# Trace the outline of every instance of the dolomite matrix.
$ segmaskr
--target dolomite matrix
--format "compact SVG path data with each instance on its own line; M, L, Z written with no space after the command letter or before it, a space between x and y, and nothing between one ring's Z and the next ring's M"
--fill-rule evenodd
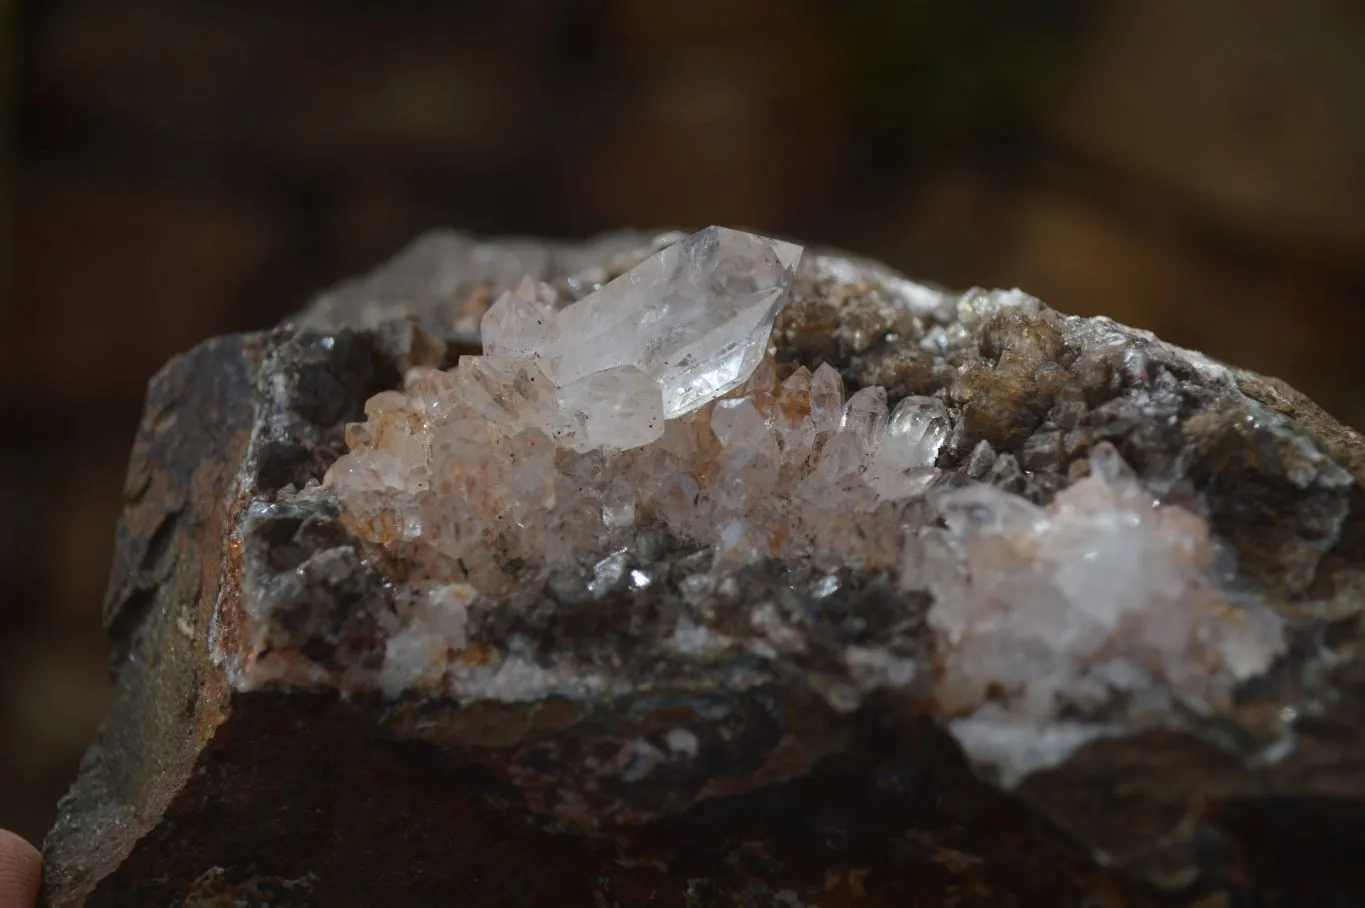
M106 618L120 648L118 700L49 841L50 904L433 904L875 905L956 898L958 904L1178 904L1215 896L1271 898L1306 867L1279 868L1255 823L1266 812L1351 831L1365 777L1359 652L1362 549L1361 440L1282 384L1215 363L1104 319L1066 318L1019 291L951 293L913 283L876 264L716 226L691 235L611 235L581 246L429 235L381 271L328 293L278 331L213 341L172 362L153 384L134 457Z

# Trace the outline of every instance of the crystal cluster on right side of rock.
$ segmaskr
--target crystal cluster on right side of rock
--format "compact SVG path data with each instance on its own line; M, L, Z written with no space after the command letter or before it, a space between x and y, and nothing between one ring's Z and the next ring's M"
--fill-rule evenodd
M1236 684L1264 672L1282 646L1282 621L1254 601L1231 602L1221 582L1232 571L1225 552L1218 551L1206 522L1186 509L1156 502L1110 444L1103 443L1090 456L1090 474L1061 492L1047 509L985 484L941 494L936 502L947 528L925 531L921 581L933 592L935 604L928 617L939 636L943 671L936 690L942 709L957 717L953 731L978 761L998 767L1006 783L1060 761L1082 742L1105 732L1103 726L1058 722L1059 716L1099 714L1114 697L1123 698L1131 716L1159 717L1179 708L1200 716L1227 709Z

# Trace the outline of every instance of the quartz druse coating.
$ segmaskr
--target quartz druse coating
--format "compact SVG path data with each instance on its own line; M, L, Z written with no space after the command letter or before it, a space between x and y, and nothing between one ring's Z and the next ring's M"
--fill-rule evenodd
M47 842L47 905L79 905L718 905L1289 905L1328 871L1284 843L1365 835L1365 442L1283 383L1215 362L1104 318L1067 317L1020 290L949 291L911 281L875 261L714 226L693 234L619 232L579 244L432 232L378 270L325 292L278 329L211 340L170 362L153 381L131 461L105 617L116 644L114 705Z

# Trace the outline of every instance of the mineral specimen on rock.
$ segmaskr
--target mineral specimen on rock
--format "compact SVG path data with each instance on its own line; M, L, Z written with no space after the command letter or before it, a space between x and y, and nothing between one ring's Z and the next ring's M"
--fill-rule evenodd
M968 754L1012 783L1103 734L1227 708L1237 683L1264 672L1283 645L1282 622L1257 596L1231 589L1235 565L1199 515L1148 493L1108 441L1089 442L1091 474L1060 493L1047 511L1017 494L976 480L956 489L934 465L956 424L939 398L907 395L889 413L886 387L873 385L846 396L841 374L825 362L817 370L767 357L768 339L800 249L715 227L679 241L587 296L556 310L554 288L527 280L501 297L484 316L485 356L463 357L453 373L411 369L403 393L385 392L367 404L368 421L351 428L349 453L334 463L319 492L341 500L343 524L379 552L399 553L412 593L387 632L414 652L455 654L450 659L386 659L380 686L392 697L419 683L461 700L469 684L504 667L467 654L470 607L528 609L563 575L593 575L585 592L598 600L619 586L648 587L656 570L642 549L691 549L709 554L709 570L691 575L683 592L699 601L736 572L775 560L837 579L838 571L897 573L900 590L934 597L926 618L946 655L933 695ZM876 683L907 691L924 688L927 665L891 653ZM1039 331L1066 327L1020 294L996 294L971 301L991 315L1018 309L1039 317ZM1035 369L1060 391L1076 381L1051 361ZM824 693L835 709L857 704L861 697L836 686ZM1122 698L1125 723L1096 717Z
M1062 316L1018 291L954 294L912 283L876 264L714 227L690 237L618 235L578 247L433 236L375 275L323 296L290 327L211 343L172 363L153 385L132 468L107 618L122 651L117 703L49 842L50 904L171 904L273 893L277 904L776 905L813 904L1112 905L1254 895L1269 905L1297 878L1246 836L1260 810L1313 818L1315 798L1359 799L1365 784L1361 601L1365 563L1365 444L1288 389L1107 321ZM1365 830L1365 809L1333 828Z

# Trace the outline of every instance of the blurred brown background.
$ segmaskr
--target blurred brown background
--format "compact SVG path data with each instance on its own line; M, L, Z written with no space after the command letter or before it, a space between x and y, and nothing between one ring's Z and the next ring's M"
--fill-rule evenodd
M0 316L0 408L8 442L0 449L0 824L40 838L104 710L106 650L98 618L124 467L146 380L167 357L214 333L267 325L304 303L311 292L377 263L432 225L575 236L624 225L749 225L876 254L915 276L952 285L1023 286L1065 311L1107 314L1235 363L1286 377L1352 425L1365 420L1365 41L1365 5L1355 0L881 0L614 0L365 3L353 0L57 0L2 8L18 62L3 83L18 126L2 201L13 213Z

